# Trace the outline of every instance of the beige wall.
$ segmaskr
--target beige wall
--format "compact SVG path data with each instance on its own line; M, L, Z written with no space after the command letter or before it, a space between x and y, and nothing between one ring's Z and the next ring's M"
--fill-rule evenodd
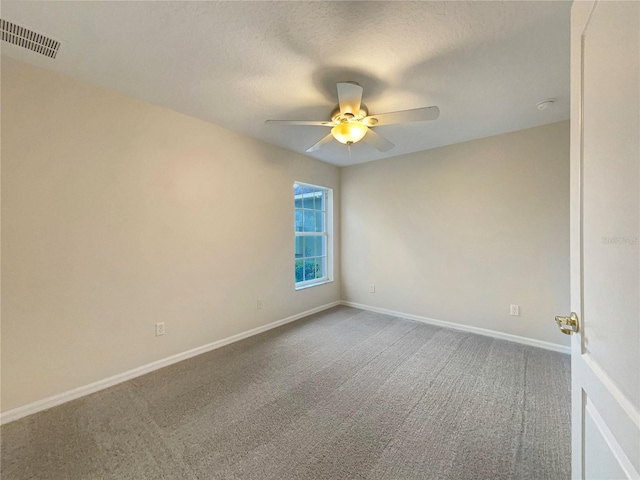
M294 288L292 183L297 180L334 188L336 235L339 227L339 168L116 93L8 59L2 59L2 410L6 411L339 299L340 259L336 257L336 282L295 292ZM167 335L154 337L154 323L166 321ZM263 300L263 310L256 310L256 300Z
M554 315L569 313L569 125L568 121L345 168L342 172L342 299L381 308L518 335L568 346L568 338L559 332L553 321ZM521 316L509 316L509 304L520 304ZM370 284L376 284L376 293L369 293Z

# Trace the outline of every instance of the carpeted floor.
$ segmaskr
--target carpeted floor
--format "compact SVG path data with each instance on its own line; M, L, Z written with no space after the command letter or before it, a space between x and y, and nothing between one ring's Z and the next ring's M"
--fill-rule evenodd
M275 479L456 479L551 479L570 479L570 357L526 346L345 307L338 307L163 369L109 389L3 426L2 431L2 479Z

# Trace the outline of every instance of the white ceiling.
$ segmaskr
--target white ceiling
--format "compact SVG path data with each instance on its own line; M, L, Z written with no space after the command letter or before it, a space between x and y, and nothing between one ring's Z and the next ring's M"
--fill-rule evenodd
M64 42L55 61L2 41L2 54L54 70L190 115L301 153L329 132L326 127L276 126L263 124L266 119L298 119L327 120L337 102L336 81L356 81L364 87L364 101L372 114L435 105L439 106L442 114L437 121L376 127L376 131L396 144L392 150L382 154L363 142L353 145L350 158L346 146L335 142L310 156L338 165L360 163L558 121L569 118L569 65L570 1L459 2L376 2L346 1L334 2L246 1L58 2L2 1L2 18ZM553 109L538 111L535 103L551 97L558 99Z

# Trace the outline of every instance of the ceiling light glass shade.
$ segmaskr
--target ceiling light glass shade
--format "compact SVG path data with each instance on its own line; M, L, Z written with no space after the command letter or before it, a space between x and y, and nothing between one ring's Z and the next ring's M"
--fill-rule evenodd
M367 134L368 127L358 122L343 122L332 128L331 133L336 140L344 144L355 143L362 139Z

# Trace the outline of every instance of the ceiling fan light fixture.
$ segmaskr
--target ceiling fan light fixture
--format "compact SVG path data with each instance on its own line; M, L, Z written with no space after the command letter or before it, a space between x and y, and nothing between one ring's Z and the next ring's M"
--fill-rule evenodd
M359 141L367 134L368 127L358 122L343 122L332 128L331 133L338 142L345 144L351 144Z

